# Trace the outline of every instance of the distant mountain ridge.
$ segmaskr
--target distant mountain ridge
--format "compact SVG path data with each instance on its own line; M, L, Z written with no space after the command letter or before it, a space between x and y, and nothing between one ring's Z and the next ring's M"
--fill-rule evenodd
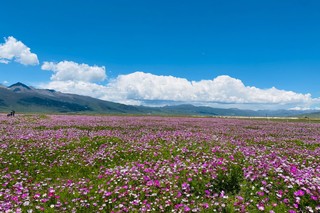
M211 116L258 116L262 117L269 116L296 116L301 115L305 116L315 114L319 114L319 111L308 111L286 110L259 110L257 111L251 110L229 109L215 108L203 106L196 106L187 104L158 107L134 106L105 101L87 96L84 96L64 93L49 89L36 89L19 82L18 82L7 87L0 85L0 112L8 112L14 109L17 113L73 113L96 114L125 114L154 115L178 115Z
M44 113L121 113L131 113L135 114L139 111L136 107L105 101L93 98L86 96L82 96L73 94L69 94L58 92L54 90L46 89L36 89L19 82L8 87L0 87L0 110L5 112L13 109L17 112Z

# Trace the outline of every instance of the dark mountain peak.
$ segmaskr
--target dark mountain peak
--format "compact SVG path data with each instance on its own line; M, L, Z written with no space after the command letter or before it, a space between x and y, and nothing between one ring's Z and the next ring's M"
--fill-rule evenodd
M7 88L19 88L19 87L29 90L31 90L31 88L24 84L20 82L18 82L16 83L11 85Z

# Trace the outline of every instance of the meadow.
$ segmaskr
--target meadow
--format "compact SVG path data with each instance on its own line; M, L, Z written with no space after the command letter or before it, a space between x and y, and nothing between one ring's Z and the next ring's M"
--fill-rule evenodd
M0 212L178 212L320 212L320 123L298 121L292 122L283 121L222 118L163 117L143 116L96 116L74 115L19 115L8 118L1 114L0 122Z

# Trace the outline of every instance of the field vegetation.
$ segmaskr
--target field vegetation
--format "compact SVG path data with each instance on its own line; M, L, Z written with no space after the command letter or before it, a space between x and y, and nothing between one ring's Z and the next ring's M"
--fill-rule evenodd
M20 115L8 118L2 114L0 121L0 212L178 212L320 212L320 123L305 120L289 121L256 120L242 119L135 116L38 115Z

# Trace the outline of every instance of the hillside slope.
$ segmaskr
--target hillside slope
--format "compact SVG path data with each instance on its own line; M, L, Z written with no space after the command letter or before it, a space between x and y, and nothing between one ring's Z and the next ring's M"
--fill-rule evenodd
M0 86L0 112L10 112L12 109L19 113L72 113L95 114L130 114L153 115L171 115L204 116L256 116L263 117L286 116L302 116L308 113L311 117L319 112L313 111L281 110L277 110L273 111L269 110L242 110L234 108L227 109L207 107L205 106L195 106L188 104L177 105L158 107L134 106L105 101L87 96L83 96L74 94L67 94L48 89L37 89L28 86L19 82L8 87Z

